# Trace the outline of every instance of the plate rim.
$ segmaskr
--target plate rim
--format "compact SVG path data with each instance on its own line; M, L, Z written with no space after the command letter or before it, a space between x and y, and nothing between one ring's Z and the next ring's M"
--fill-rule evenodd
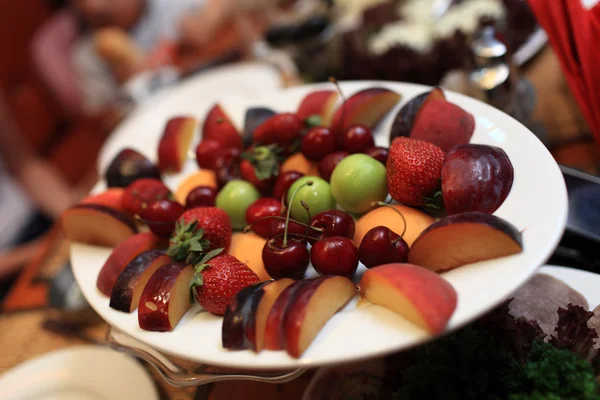
M373 352L363 356L355 356L342 360L320 361L298 359L292 364L284 362L277 362L267 365L246 365L249 363L243 363L243 368L254 370L267 370L275 368L289 370L289 369L333 365L351 361L357 361L377 357L397 351L407 349L435 339L439 336L429 336L421 340L415 341L408 346L404 345ZM446 90L444 91L461 102L476 104L493 114L497 114L519 126L521 130L531 135L531 139L539 143L539 149L551 162L548 166L557 177L562 176L558 165L547 148L541 142L530 130L518 121L498 109L463 94ZM544 264L551 254L551 250L547 253L541 253L536 255L534 264L539 265L530 272L520 274L513 282L515 286L508 294L488 306L478 315L469 317L459 323L454 325L450 331L457 329L471 322L503 301L522 285L536 272L540 265ZM561 203L562 208L556 216L556 226L559 227L548 241L548 248L554 249L562 236L567 222L568 202L566 187L563 180L555 184L560 188ZM342 88L346 85L362 85L366 86L383 85L393 85L398 91L409 88L413 91L420 91L431 90L430 86L411 83L371 80L354 80L350 81L340 81ZM275 90L261 94L261 97L270 94L275 95L295 90L310 89L316 90L325 87L331 87L331 83L324 82L322 83L310 84ZM158 350L175 356L182 357L180 353L170 351L165 347L151 343L135 335L134 338ZM226 361L222 363L212 360L211 365L227 367L239 367L239 364L232 364ZM198 362L207 362L195 357L187 355L186 359ZM239 100L239 96L233 95L218 100L225 102L230 98ZM399 104L403 105L412 97L403 96ZM78 280L77 268L75 268L75 275ZM69 248L72 255L73 246Z

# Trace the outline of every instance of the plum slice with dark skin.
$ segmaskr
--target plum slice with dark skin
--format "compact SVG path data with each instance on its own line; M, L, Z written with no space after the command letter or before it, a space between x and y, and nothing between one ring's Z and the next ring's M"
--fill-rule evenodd
M150 250L140 254L127 264L117 279L112 291L109 306L114 309L124 312L129 313L136 309L139 301L139 297L134 298L134 292L139 282L140 284L140 277L146 269L154 265L161 266L172 261L163 250Z
M140 153L135 150L129 148L125 148L115 156L109 165L106 171L105 176L107 187L126 187L134 181L141 178L152 178L161 179L161 175L157 166Z
M181 263L170 263L163 266L156 270L146 285L140 298L138 310L138 320L140 328L147 331L155 331L159 332L172 331L176 326L187 311L191 306L190 302L189 285L192 279L194 272L192 266Z
M264 348L268 350L283 350L285 347L283 320L288 308L295 302L296 296L301 288L311 282L307 280L300 280L302 281L297 281L285 288L277 298L271 308L266 320L264 336Z
M286 278L270 282L263 289L264 294L263 294L257 309L256 311L255 320L256 332L254 338L254 350L258 352L262 351L265 346L265 335L267 319L274 304L284 290L295 282L294 280Z
M449 215L472 211L477 211L491 214L501 206L511 190L514 178L514 170L509 158L503 150L493 146L477 144L466 144L454 148L447 153L442 169L442 191L445 209Z
M433 224L423 231L410 248L408 256L408 262L438 272L449 270L468 264L521 253L523 249L521 233L510 223L496 216L479 212L467 212L446 217Z
M113 247L138 232L137 228L133 219L127 214L105 206L93 204L79 204L65 211L61 214L61 222L62 230L67 239L76 242L102 246Z
M258 307L264 294L264 288L269 282L258 283L244 288L237 293L232 299L226 310L223 320L222 327L222 344L224 348L235 350L254 349L255 344L256 324L256 315Z
M243 139L244 147L247 148L252 144L253 133L255 129L268 119L276 114L273 110L265 107L253 107L255 108L250 108L246 111L245 118L243 135Z
M409 137L418 113L428 99L445 99L445 96L443 92L440 88L434 88L433 90L420 94L410 100L399 110L394 119L391 130L390 139L390 145L394 139L398 137Z
M301 287L298 291L293 302L286 311L283 322L283 327L286 350L291 356L297 358L301 356L310 345L327 322L357 294L357 286L347 278L339 276L312 278L308 284Z

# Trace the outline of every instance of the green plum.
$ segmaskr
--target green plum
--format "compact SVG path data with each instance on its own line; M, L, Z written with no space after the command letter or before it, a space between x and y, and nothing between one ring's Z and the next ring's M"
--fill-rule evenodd
M249 206L261 197L260 193L256 187L247 181L241 180L232 180L221 189L216 198L216 207L224 210L230 217L233 228L239 230L243 229L247 224L245 217L246 211Z
M347 212L358 214L364 213L372 209L372 203L386 200L388 192L386 178L386 167L381 163L375 159L365 154L353 154L343 159L335 168L330 179L332 192L335 199L340 206Z
M292 217L299 222L308 223L309 219L308 214L302 205L301 201L308 205L309 209L311 215L315 215L324 211L336 208L336 203L333 197L329 183L321 178L314 176L306 176L297 180L293 183L288 191L287 197L287 201L291 210ZM293 195L298 190L294 200L293 204L289 204ZM300 187L310 181L314 183L309 186Z

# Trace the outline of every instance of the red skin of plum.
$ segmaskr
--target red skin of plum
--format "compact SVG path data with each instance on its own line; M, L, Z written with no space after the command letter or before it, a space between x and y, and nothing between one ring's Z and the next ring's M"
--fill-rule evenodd
M367 232L360 245L358 252L360 261L368 268L372 268L381 265L392 263L406 263L408 258L409 247L405 240L385 226L379 226L373 228Z
M287 244L283 245L283 238L281 236L270 240L264 245L262 255L264 266L266 271L272 278L277 279L287 278L298 279L302 278L308 267L310 259L309 251L304 243L288 239Z
M344 237L337 236L322 239L316 242L311 249L311 261L313 266L318 273L322 275L337 275L352 278L358 266L358 250L351 239Z
M343 159L349 155L349 153L345 151L336 151L338 152L331 153L326 156L319 162L318 167L319 173L324 180L329 181L333 172L335 168L339 163Z
M308 132L302 139L301 151L307 159L314 161L318 161L328 154L335 152L337 147L337 138L333 131L325 127L315 127Z

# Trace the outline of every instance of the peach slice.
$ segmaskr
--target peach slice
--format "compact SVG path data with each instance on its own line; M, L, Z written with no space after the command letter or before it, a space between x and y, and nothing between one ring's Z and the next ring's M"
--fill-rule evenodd
M122 206L122 197L124 192L124 188L110 188L103 192L95 195L88 196L81 201L80 204L90 204L101 205L128 214L126 210Z
M265 270L262 258L262 250L267 240L252 232L246 233L237 232L232 235L231 244L229 248L229 254L235 257L242 262L246 264L249 268L255 272L261 281L272 279Z
M156 248L160 242L158 238L149 232L144 232L133 236L122 242L114 248L109 257L104 264L98 276L96 285L100 292L107 296L111 296L114 286L120 274L132 260L142 253L149 250Z
M264 294L263 288L269 282L259 282L259 283L246 287L239 291L232 299L227 308L223 319L222 328L222 344L224 348L235 350L241 350L255 347L256 322L256 312L260 302Z
M300 118L305 119L314 115L319 115L321 118L321 126L329 126L332 118L339 95L336 90L319 90L310 93L305 96L301 102L297 110L297 114Z
M313 341L324 326L333 316L339 310L353 298L357 291L356 285L348 279L340 276L328 276L313 279L299 289L292 304L288 308L283 319L283 326L286 350L293 357L299 358Z
M295 282L291 279L286 278L271 282L263 288L263 294L257 309L255 317L256 321L255 323L256 329L254 348L258 353L265 348L265 336L267 323L267 319L276 301L285 289Z
M175 192L174 196L177 201L181 204L185 205L186 199L189 193L195 188L199 186L207 186L212 187L216 189L217 185L216 177L214 172L210 170L203 169L196 172L188 176L180 183Z
M307 159L303 154L299 152L292 155L285 160L281 166L280 173L291 171L296 171L301 173L307 176L320 176L318 167L318 163L315 163Z
M418 326L433 334L438 334L443 332L457 305L457 293L451 284L435 273L427 269L412 264L387 264L367 270L359 284L362 293L370 302L388 308Z
M137 233L137 228L132 218L127 214L105 206L94 204L81 204L73 207L63 212L60 217L62 230L66 238L71 241L101 246L113 247Z
M361 124L373 129L385 116L401 99L401 95L386 88L373 87L359 91L347 99L347 101L337 109L331 124L332 129L339 135L343 134L351 125L357 124Z
M264 334L264 348L268 350L283 350L285 347L285 343L283 321L288 308L295 302L296 296L301 288L310 282L307 280L300 280L302 281L297 281L285 288L276 299L269 312L266 319Z
M139 300L139 296L134 296L135 291L139 283L145 285L148 281L140 282L140 278L144 271L150 268L155 269L172 261L162 250L150 250L140 254L127 264L118 277L114 285L110 298L109 306L114 309L125 312L130 313L138 307Z
M523 249L521 234L512 224L496 216L479 212L466 212L441 219L422 232L410 249L407 262L425 267L436 272L448 270L472 263L521 253Z
M402 107L400 109L396 115L391 129L390 140L390 144L396 137L409 137L418 113L429 100L439 99L444 100L445 96L441 88L433 88L432 90L421 94L413 98Z
M389 207L380 207L371 211L364 215L356 221L355 228L354 243L359 247L363 238L370 229L379 226L386 226L397 234L401 234L404 228L404 223L401 216L395 211ZM407 229L403 237L409 246L413 243L422 231L435 222L434 218L416 209L400 204L392 204L394 208L403 214L406 220Z
M446 152L456 146L468 143L473 135L475 127L475 121L473 115L467 112L458 106L443 99L432 99L425 102L416 117L410 135L411 138L430 142L436 145Z
M140 328L144 330L163 332L173 330L191 306L190 299L189 285L194 273L192 266L181 263L169 263L158 268L147 283L143 291L139 301L138 312L138 320Z
M190 147L193 137L197 130L198 123L196 119L192 117L174 117L168 121L164 129L163 135L160 140L158 148L158 167L163 172L181 172L184 164L187 158Z
M242 136L220 104L215 104L208 112L204 120L202 131L202 138L215 140L222 144L226 148L232 148L243 149Z

